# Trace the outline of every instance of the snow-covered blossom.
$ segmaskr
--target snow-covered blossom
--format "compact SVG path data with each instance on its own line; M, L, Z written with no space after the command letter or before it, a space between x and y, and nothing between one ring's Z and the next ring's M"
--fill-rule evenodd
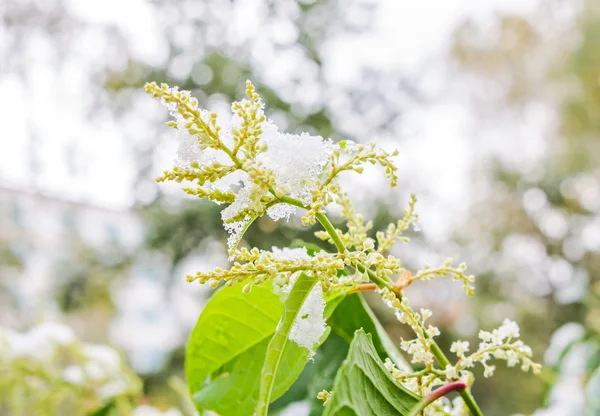
M431 350L432 344L432 338L440 334L439 328L431 325L426 326L425 322L433 313L427 309L421 309L420 314L411 309L408 299L404 296L401 301L395 294L388 289L382 289L380 292L387 306L395 310L395 315L400 322L409 325L417 337L411 340L402 340L400 347L412 357L410 362L424 364L430 367L434 362L434 356Z
M314 223L314 219L332 199L332 193L336 188L335 178L342 172L349 171L361 172L365 163L377 163L383 167L393 186L396 182L396 166L388 159L396 153L389 154L384 151L377 151L374 146L352 145L346 141L336 144L319 136L313 136L307 133L291 134L280 132L275 124L265 117L264 104L252 85L248 80L246 90L247 98L232 104L233 117L229 125L223 126L218 123L216 114L198 108L198 100L185 91L164 84L148 83L145 90L161 100L175 120L166 123L178 130L178 149L175 167L158 178L159 182L168 180L192 182L194 187L183 188L186 193L229 205L221 212L226 230L231 234L228 243L230 251L234 250L247 227L254 219L265 214L276 220L289 218L298 206L308 207L308 212L303 218L304 223Z
M247 88L248 98L232 104L233 117L228 126L221 126L217 123L216 114L199 109L197 100L187 91L180 91L175 87L171 88L165 85L147 84L146 89L161 100L175 120L169 124L178 130L178 147L176 165L172 171L167 171L159 180L195 181L197 188L185 188L185 192L202 197L206 197L218 203L229 203L222 215L227 230L232 236L229 241L230 250L234 248L247 224L265 212L275 220L287 218L296 210L295 206L277 201L276 196L289 196L307 205L312 202L312 191L319 186L319 177L336 147L331 140L303 133L299 135L282 133L272 121L266 119L264 112L264 103L254 91L252 84L248 83Z
M469 352L469 342L467 341L454 341L451 346L450 351L454 353L460 358L464 357L465 352Z
M407 372L399 370L392 362L389 358L384 361L384 366L396 380L406 388L420 395L425 396L430 393L436 388L446 383L445 378L455 369L449 368L445 371L434 369L430 371L423 370L418 372ZM452 401L445 397L441 397L424 409L423 415L428 416L468 416L469 412L462 399L459 396Z
M267 148L256 159L274 172L279 190L299 200L305 205L309 205L312 200L311 190L318 186L318 178L336 147L331 140L325 140L320 136L312 136L307 133L302 133L298 135L280 133L277 128L271 121L264 123L261 141Z

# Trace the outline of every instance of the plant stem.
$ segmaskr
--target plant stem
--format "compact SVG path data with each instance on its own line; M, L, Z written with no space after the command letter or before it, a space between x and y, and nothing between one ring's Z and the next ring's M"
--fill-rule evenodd
M433 391L423 398L416 406L412 408L410 412L407 416L417 416L429 405L438 399L446 395L451 392L456 391L460 392L465 391L466 387L465 383L461 381L456 381L447 384Z
M321 213L317 213L316 218L328 234L339 252L345 252L347 250L340 238L333 225L325 214ZM362 273L366 272L370 279L380 287L385 287L392 290L393 286L391 282L378 276L371 270L367 268L359 262L356 267ZM278 197L280 201L292 205L308 210L309 208L296 199L286 196Z
M326 215L322 213L317 213L316 218L320 223L331 238L338 251L343 252L347 250L334 227ZM387 288L392 290L399 299L401 297L393 291L393 287L392 283L388 280L379 277L371 270L367 268L362 264L358 262L357 268L362 274L366 272L371 280L380 288ZM474 398L468 389L464 389L459 393L463 399L473 416L483 416L482 412L478 406ZM442 368L447 368L445 367L451 364L441 349L433 339L431 339L431 351ZM308 210L309 208L296 199L287 196L277 197L282 202Z

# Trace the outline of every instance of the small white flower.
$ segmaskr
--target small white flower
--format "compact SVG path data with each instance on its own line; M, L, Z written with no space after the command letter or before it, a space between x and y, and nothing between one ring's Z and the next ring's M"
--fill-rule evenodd
M440 335L440 331L437 327L430 325L429 325L426 331L427 335L430 337L434 337Z
M467 341L454 341L451 346L450 351L454 353L460 358L464 357L464 354L469 351L469 342Z
M481 364L484 364L484 377L488 378L492 376L493 376L495 370L495 366L490 366L484 363Z
M483 330L480 330L478 336L481 340L485 342L489 342L491 341L493 337L491 333Z
M520 329L516 322L512 321L508 319L505 319L502 324L498 330L501 339L503 340L507 338L518 338L520 335Z
M445 369L446 377L451 380L456 379L459 377L457 369L453 366L449 364L448 364Z
M464 357L463 359L462 357L461 363L463 368L471 368L474 366L474 362L472 357Z

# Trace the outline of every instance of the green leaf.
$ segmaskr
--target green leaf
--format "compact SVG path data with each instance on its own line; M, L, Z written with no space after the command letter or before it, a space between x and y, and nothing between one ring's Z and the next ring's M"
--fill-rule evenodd
M270 340L265 339L224 366L221 374L215 376L213 380L193 395L192 400L202 408L212 410L223 416L235 416L252 415L258 401L260 377L268 345ZM272 397L274 399L282 395L290 387L301 372L308 360L308 351L294 343L288 343L284 352L279 372L275 380Z
M304 369L302 373L288 391L277 400L270 405L269 410L269 415L273 414L284 409L291 404L295 402L304 401L310 403L310 416L320 416L323 412L323 401L317 398L317 394L324 389L331 390L338 370L346 357L350 344L332 332L319 348L313 362L309 363Z
M373 338L373 343L379 357L383 360L389 357L399 368L412 371L410 367L389 337L368 305L361 294L357 293L345 297L337 306L329 318L328 323L334 332L350 343L352 341L355 331L362 328L367 333L371 334Z
M254 286L249 294L242 293L243 284L223 288L211 298L200 317L191 335L186 352L186 376L193 402L199 409L212 410L223 416L237 416L252 415L258 401L261 374L268 346L284 310L283 304L279 297L273 293L271 282L258 286ZM275 378L271 396L272 401L282 395L294 382L301 373L309 359L309 351L292 342L285 345L279 365L279 370Z
M283 309L283 304L268 285L254 286L248 295L242 292L242 283L230 287L226 287L220 290L211 298L200 316L188 342L185 363L186 380L191 394L197 392L214 372L253 347L272 336Z
M317 279L302 273L297 279L285 302L283 315L276 331L268 346L263 369L261 375L259 399L256 411L257 416L267 415L269 402L270 403L276 375L281 372L279 368L287 345L295 343L288 343L289 337L291 331L295 320L304 302L310 293L317 281Z
M315 397L320 390L332 388L334 379L338 369L342 364L347 354L349 347L349 343L337 335L332 332L318 349L313 361L307 365L291 387L278 399L269 406L269 414L282 409L294 402L301 401L307 401L311 403L311 415L321 415L323 408L323 402ZM327 318L327 309L331 303L327 303L325 315Z
M359 329L355 334L347 357L335 378L332 397L325 408L324 416L391 416L395 415L406 416L415 405L420 401L420 397L414 394L398 384L385 368L374 346L370 335Z

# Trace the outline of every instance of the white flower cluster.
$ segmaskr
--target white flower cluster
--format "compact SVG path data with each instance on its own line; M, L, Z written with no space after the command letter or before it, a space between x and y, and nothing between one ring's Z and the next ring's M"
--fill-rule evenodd
M259 146L264 146L265 150L257 157L256 161L272 172L275 179L275 191L280 195L286 195L299 200L305 204L310 204L312 192L318 182L319 176L331 153L335 146L330 140L325 140L320 136L311 136L306 133L295 135L279 132L278 128L268 119L263 123ZM237 216L252 204L251 195L252 182L250 177L243 172L237 171L219 181L212 186L235 193L235 201L222 211L222 219L226 221ZM225 222L225 228L230 234L228 241L229 249L235 247L247 225L253 218L247 214L242 220L231 223ZM296 207L288 204L280 203L267 208L266 214L275 221L288 218L296 212Z
M425 364L425 369L412 373L398 370L389 359L385 362L386 367L397 380L410 390L422 395L430 392L432 387L442 385L448 381L462 379L468 387L472 382L472 374L467 370L479 363L484 367L484 376L489 377L493 375L495 367L487 363L492 358L505 360L510 368L521 362L522 371L532 370L535 374L540 372L541 365L532 361L532 349L519 340L520 332L518 325L514 322L506 319L500 327L490 332L480 330L479 337L481 341L476 352L466 355L469 350L469 341L457 341L452 344L450 350L457 355L458 360L454 366L449 364L442 370L434 367L434 355L432 351L433 343L432 338L440 333L437 327L425 324L426 319L431 316L431 310L421 309L420 314L412 310L405 297L400 300L390 290L384 289L380 291L385 303L395 311L396 316L400 322L410 325L416 335L415 339L401 342L401 348L411 356L411 362ZM447 399L443 398L436 401L436 406L430 406L425 415L463 415L464 406L457 401L453 406Z
M248 173L263 170L274 178L272 189L279 195L287 195L309 205L312 200L312 191L318 186L318 179L336 146L332 141L304 133L299 135L282 133L275 124L264 117L264 104L260 98L250 100L246 99L232 104L233 117L228 126L217 126L216 115L197 108L197 100L192 97L189 91L179 91L177 87L165 88L161 92L161 101L176 120L171 125L179 130L176 166L186 169L207 166L232 167L226 175L210 180L209 189L234 194L234 201L221 212L225 227L231 236L228 242L230 249L236 245L247 224L253 219L251 214L245 211L261 212L263 207L259 205L261 197L269 198L269 186L256 195L257 178ZM288 204L277 204L267 208L266 213L274 220L287 219L297 208ZM190 113L190 109L196 111L201 123L211 129L208 133L197 128L196 122L192 122L186 114ZM244 154L243 141L251 141L256 154ZM231 156L223 148L240 151L233 155L240 160L241 166L235 166ZM202 134L212 135L220 142L216 147L213 142L199 139ZM260 178L263 182L268 182L268 178ZM182 105L190 107L181 109Z
M410 340L402 340L401 345L401 349L408 353L411 357L411 363L421 363L429 366L433 365L435 359L431 351L432 343L432 338L440 334L439 328L431 325L426 325L425 321L433 314L429 309L421 309L420 314L412 310L406 297L401 300L396 297L394 293L387 289L382 289L380 292L387 306L393 309L398 320L402 323L408 324L416 334L417 338Z
M0 368L2 368L3 380L11 382L1 385L11 389L19 389L25 391L34 391L27 401L33 403L38 395L49 395L60 399L63 395L57 393L58 389L62 389L66 386L77 396L83 394L98 403L103 403L106 399L137 394L140 388L139 380L126 367L118 353L113 349L104 345L81 343L69 327L55 323L42 323L26 333L19 333L7 328L0 328ZM10 397L10 391L0 391L0 396Z
M469 343L464 341L457 341L452 344L451 351L455 353L459 359L455 366L449 366L446 370L449 378L457 378L462 370L474 367L476 363L480 363L484 368L484 376L488 377L492 376L495 370L495 366L488 364L488 361L493 358L507 361L507 366L512 367L520 363L522 371L529 371L530 369L537 374L541 369L541 365L532 361L532 351L530 347L524 344L522 340L517 340L520 336L520 330L518 325L513 321L505 319L502 325L491 332L481 330L479 333L480 343L477 351L469 355L465 355L469 350Z

